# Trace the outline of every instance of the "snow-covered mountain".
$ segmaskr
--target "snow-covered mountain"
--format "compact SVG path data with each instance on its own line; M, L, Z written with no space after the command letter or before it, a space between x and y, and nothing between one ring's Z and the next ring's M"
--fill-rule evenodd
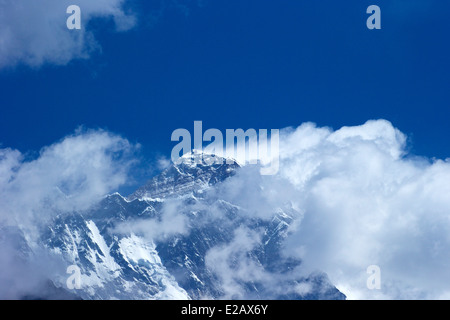
M89 211L58 215L42 234L38 244L52 255L60 258L65 264L78 266L81 272L81 288L69 290L66 286L67 275L59 275L50 280L55 287L81 299L218 299L222 298L241 299L341 299L345 298L329 281L325 274L319 273L303 276L296 272L302 261L284 257L281 253L284 239L294 218L298 213L288 204L282 208L275 208L270 219L253 218L245 213L245 209L220 197L220 192L212 192L239 170L239 165L231 163L212 164L210 156L193 154L194 161L172 165L128 197L124 197L117 193L109 195ZM168 204L177 212L175 218L183 222L182 230L175 229L164 234L145 232L146 221L153 221L152 226L164 227L171 224L172 220L165 218ZM255 234L251 246L236 251L236 235L243 229ZM241 271L251 266L262 275L253 277L239 276ZM236 272L236 277L229 276Z

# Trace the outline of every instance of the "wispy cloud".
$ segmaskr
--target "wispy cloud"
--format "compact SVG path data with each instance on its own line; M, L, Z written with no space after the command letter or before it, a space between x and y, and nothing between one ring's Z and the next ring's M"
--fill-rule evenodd
M42 149L38 158L27 162L18 150L0 149L0 201L2 205L0 209L0 220L8 222L37 220L30 222L35 223L45 219L52 210L56 213L61 212L84 210L97 201L103 196L126 182L127 172L133 160L130 156L136 146L130 144L127 140L104 131L82 131L82 130L48 147Z
M75 134L68 136L57 143L42 149L38 157L33 160L27 160L19 151L10 149L0 149L0 227L1 231L0 246L0 298L18 298L36 291L45 280L54 278L57 269L61 272L61 265L47 253L43 252L36 244L43 227L58 214L81 212L97 202L105 195L116 190L121 185L126 183L129 169L135 160L134 156L137 146L130 144L125 138L102 131L94 131L78 130Z
M181 235L189 233L189 229L188 227L189 221L183 210L183 203L175 199L164 202L161 211L157 216L150 218L145 218L123 222L120 223L110 232L123 234L136 233L150 240L163 240L174 235Z
M100 46L97 42L94 35L88 28L89 21L95 18L113 19L117 30L121 31L129 29L135 25L136 19L134 15L124 11L123 6L127 0L104 0L98 1L80 0L75 3L81 8L82 26L81 30L67 30L66 19L70 16L66 12L68 6L74 4L71 0L42 0L38 1L28 0L17 1L13 0L5 0L0 2L0 68L24 64L34 67L39 67L46 63L65 65L73 59L88 58L92 52L100 50Z

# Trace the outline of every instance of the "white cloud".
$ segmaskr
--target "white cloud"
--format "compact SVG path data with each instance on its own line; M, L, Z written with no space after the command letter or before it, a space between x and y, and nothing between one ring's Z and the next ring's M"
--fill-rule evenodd
M133 161L133 155L138 146L132 145L125 139L104 131L79 131L48 147L42 149L38 157L33 160L27 160L19 151L10 149L0 149L0 294L0 298L19 298L31 293L40 294L37 289L42 287L44 281L53 277L58 272L64 272L63 265L48 255L43 254L34 244L39 236L39 230L58 214L76 211L81 212L97 202L104 196L126 183L128 171ZM19 235L22 231L31 248L28 248ZM10 234L5 234L6 230L11 230Z
M127 140L104 131L79 131L75 134L67 137L57 143L42 149L38 158L31 161L26 161L18 150L0 149L0 204L0 219L14 225L28 221L34 223L45 219L50 212L67 212L86 209L103 196L126 182L127 172L133 160L130 156L137 146L131 145Z
M234 230L233 238L230 242L220 245L215 246L208 251L205 257L205 263L207 268L217 276L218 283L222 291L221 299L279 299L279 297L296 296L301 296L306 297L310 294L318 294L317 290L325 290L329 287L325 284L315 288L313 283L307 281L306 277L303 278L301 273L296 271L288 272L284 272L280 269L269 270L256 258L258 250L261 250L265 229L252 226L241 225ZM307 275L320 276L319 272ZM257 290L251 289L251 286L255 286Z
M446 160L430 161L424 158L405 157L405 136L388 122L382 120L368 122L362 126L346 127L336 131L307 124L286 132L281 141L281 154L280 174L291 182L298 190L296 199L292 199L305 214L297 230L288 238L288 251L301 257L304 261L304 268L309 271L318 269L326 272L334 283L350 297L359 298L436 298L449 293L450 276L448 272L450 244L450 163ZM367 290L366 285L367 276L366 268L374 264L381 268L382 290Z
M155 240L163 240L168 237L177 234L185 234L189 232L188 227L188 218L182 211L183 205L182 201L176 199L172 200L167 200L163 205L160 214L156 217L133 220L119 223L112 231L114 233L128 234L129 233L136 233L148 239Z
M123 6L126 0L79 0L75 3L69 0L42 0L38 1L30 0L2 0L0 4L0 68L14 66L18 64L25 64L34 67L38 67L46 63L51 63L63 66L73 59L88 58L90 54L100 48L96 41L92 32L87 29L89 21L95 18L104 18L113 19L117 30L121 31L131 28L135 23L135 17L124 11ZM82 30L67 30L66 21L70 14L66 13L67 6L77 4L81 8Z
M208 268L218 276L223 292L224 290L223 299L243 299L247 298L242 283L255 281L269 282L271 278L261 265L256 263L256 261L249 256L249 252L251 251L259 244L261 235L258 233L242 226L235 230L234 235L234 239L229 243L214 247L209 250L205 258L205 263Z

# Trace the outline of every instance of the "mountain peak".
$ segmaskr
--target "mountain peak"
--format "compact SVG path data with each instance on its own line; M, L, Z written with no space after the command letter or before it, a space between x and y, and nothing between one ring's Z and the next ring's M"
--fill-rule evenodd
M137 199L150 199L154 200L168 198L172 196L179 196L203 189L222 181L233 175L239 167L238 163L232 159L220 157L212 154L208 154L194 149L193 151L182 156L177 163L173 164L156 176L151 179L143 186L127 197L128 202Z

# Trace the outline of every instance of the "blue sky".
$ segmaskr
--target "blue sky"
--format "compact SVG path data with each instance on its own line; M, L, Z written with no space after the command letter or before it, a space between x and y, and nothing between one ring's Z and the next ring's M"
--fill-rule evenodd
M409 136L413 153L432 157L447 158L450 154L447 140L450 135L448 94L450 67L449 27L446 12L450 12L450 2L425 0L405 1L311 1L289 0L278 2L265 0L251 1L224 0L184 1L135 1L126 1L126 10L136 17L136 25L126 31L117 32L111 19L92 19L83 27L92 32L101 49L91 53L88 59L74 59L66 64L46 63L31 67L22 63L0 69L0 141L4 147L16 148L23 152L36 151L70 133L81 125L91 128L105 128L143 145L143 156L150 158L158 154L168 156L174 144L169 136L177 128L193 129L193 120L202 120L205 128L282 128L310 121L337 129L345 125L359 125L370 119L385 118ZM366 29L366 8L372 4L380 5L382 12L382 30ZM64 12L61 17L63 23L67 16Z

